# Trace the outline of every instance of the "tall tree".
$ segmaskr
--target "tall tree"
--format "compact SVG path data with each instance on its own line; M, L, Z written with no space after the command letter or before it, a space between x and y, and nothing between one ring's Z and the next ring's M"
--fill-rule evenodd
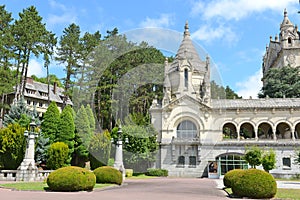
M13 87L15 84L13 70L11 69L12 65L11 61L14 56L12 49L12 48L14 41L11 32L11 27L13 19L12 17L12 13L7 12L4 5L0 7L0 92L1 98L0 107L1 111L0 113L0 117L3 117L4 111L4 109L8 108L8 104L5 104L6 100L6 94L7 94L13 91Z
M65 67L66 76L64 79L64 86L65 92L64 96L65 96L63 101L65 106L68 98L69 97L71 97L71 88L73 84L72 79L74 76L78 68L80 59L80 53L81 49L80 40L80 27L73 23L68 26L68 27L64 29L63 34L60 38L59 45L57 49L57 55L55 59L66 66Z
M263 78L264 84L258 96L261 98L268 96L271 98L280 98L284 97L291 98L296 98L300 97L300 75L299 77L300 69L298 68L293 68L289 66L285 66L287 67L276 68L272 68L267 72Z
M73 110L70 105L67 105L63 110L60 116L60 118L58 126L58 134L56 138L55 137L56 142L63 142L68 145L69 149L69 164L71 161L71 156L74 151L75 127L73 115Z
M89 103L86 107L86 112L88 116L90 128L91 133L95 133L94 132L96 128L95 115L94 117L93 111L90 106Z
M45 36L49 36L49 30L48 32L44 23L42 23L42 18L39 14L37 10L34 6L31 6L26 9L23 9L23 12L19 14L20 19L16 20L12 27L12 31L15 41L15 49L18 55L17 66L21 66L20 82L19 83L20 85L18 93L22 95L24 94L25 87L27 74L28 73L29 61L32 55L37 56L37 57L43 53L45 44L50 41L45 39ZM19 70L17 67L17 74L18 76Z
M49 143L51 144L55 142L57 137L58 137L58 127L60 123L60 112L55 102L51 102L43 116L43 120L41 126L41 130L45 138L49 138Z

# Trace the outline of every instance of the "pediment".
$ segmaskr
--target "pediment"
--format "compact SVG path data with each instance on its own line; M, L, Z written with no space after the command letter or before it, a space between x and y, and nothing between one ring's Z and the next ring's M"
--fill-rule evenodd
M165 110L171 110L175 108L175 107L186 106L193 106L197 107L202 110L206 110L211 109L208 105L204 104L200 99L196 99L188 95L185 95L177 99L172 101L163 108Z

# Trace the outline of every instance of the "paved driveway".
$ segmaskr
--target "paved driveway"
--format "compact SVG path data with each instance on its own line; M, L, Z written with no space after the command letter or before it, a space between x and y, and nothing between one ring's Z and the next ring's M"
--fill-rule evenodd
M208 179L168 178L155 178L153 179L138 179L140 180L127 179L124 185L120 187L115 187L103 190L96 189L92 192L72 192L70 193L46 192L13 191L5 189L0 189L0 199L11 200L76 200L95 200L99 199L112 200L161 200L159 199L168 200L201 200L214 199L212 200L228 199L223 191L217 188L217 183L213 180Z

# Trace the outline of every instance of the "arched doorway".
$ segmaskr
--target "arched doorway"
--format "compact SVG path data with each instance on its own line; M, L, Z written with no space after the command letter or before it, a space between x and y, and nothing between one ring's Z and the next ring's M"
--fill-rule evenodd
M295 128L295 139L300 139L300 123L297 123L296 127Z
M273 133L271 125L265 122L260 124L259 123L258 130L258 138L261 139L273 139Z
M223 130L223 139L237 139L237 130L236 126L232 123L226 123L225 125L224 123Z
M196 167L198 159L198 144L195 139L196 138L198 137L198 132L197 127L192 121L188 120L183 120L185 121L182 121L178 124L177 129L176 135L177 135L175 147L175 155L177 158L177 163L176 167L183 167L181 168L187 167L192 168Z
M245 122L247 123L243 123L240 128L240 138L243 139L251 139L255 138L255 134L253 125L251 123Z
M222 154L217 157L216 158L219 167L218 171L220 175L223 175L229 171L235 169L248 169L248 165L246 162L243 158L244 155L240 153L225 153L227 154Z
M276 138L279 139L291 139L292 137L291 127L286 123L284 122L282 122L278 124L276 128Z

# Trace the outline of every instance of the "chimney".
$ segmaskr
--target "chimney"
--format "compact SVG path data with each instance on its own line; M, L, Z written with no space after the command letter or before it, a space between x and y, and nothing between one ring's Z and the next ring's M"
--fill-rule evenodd
M31 77L27 77L26 79L26 83L33 84L33 78Z
M57 82L55 81L53 85L53 93L56 94L57 90Z

